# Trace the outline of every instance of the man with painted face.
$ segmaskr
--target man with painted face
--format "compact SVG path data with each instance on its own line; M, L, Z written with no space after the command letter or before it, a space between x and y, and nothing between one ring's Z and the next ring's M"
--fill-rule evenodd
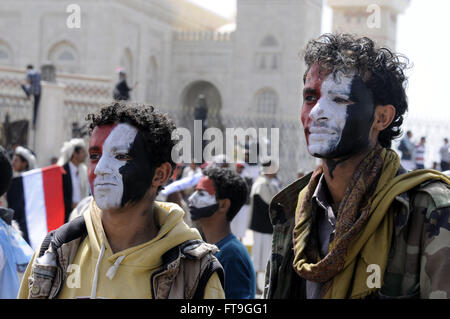
M401 167L399 157L390 149L392 140L402 134L400 129L407 106L404 69L406 65L400 56L385 48L377 48L372 40L344 34L326 34L308 43L305 54L307 70L304 76L303 102L301 117L309 153L321 159L321 164L311 173L293 183L276 195L270 203L271 222L274 226L272 256L269 265L264 296L270 298L450 298L450 257L450 226L448 222L450 211L450 180L444 175L432 170L407 171Z
M247 184L245 180L236 173L229 169L212 166L208 168L204 171L204 175L196 186L195 191L189 198L189 207L192 220L199 222L205 238L208 243L217 245L219 251L215 255L224 268L225 274L225 295L227 299L255 299L256 280L252 261L246 248L231 231L230 223L239 211L242 206L246 201L248 192Z
M96 114L89 114L91 134L90 138L88 175L94 199L82 208L83 214L47 236L29 265L19 293L19 298L130 298L134 299L161 298L223 298L223 268L213 255L218 247L203 242L197 230L188 227L183 221L183 212L177 204L154 201L158 192L169 178L174 164L171 157L171 150L177 140L172 140L172 133L175 127L171 120L148 105L130 105L118 102L103 108Z

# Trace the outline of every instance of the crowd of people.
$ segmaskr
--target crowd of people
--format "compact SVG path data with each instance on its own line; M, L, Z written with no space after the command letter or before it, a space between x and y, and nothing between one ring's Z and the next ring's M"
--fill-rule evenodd
M392 141L400 136L399 129L408 106L404 85L404 64L398 55L386 49L377 49L371 39L342 34L327 34L309 42L306 48L303 100L301 117L309 153L322 161L311 173L299 171L295 183L283 186L274 172L268 169L277 159L260 157L258 163L249 163L249 149L245 148L245 161L236 161L221 154L204 163L175 163L172 157L174 122L152 106L116 101L87 116L90 132L89 145L76 137L63 145L56 165L62 168L61 194L64 205L64 223L48 233L33 254L27 234L27 216L20 198L20 177L37 167L35 153L23 146L16 146L11 154L0 147L0 197L4 194L0 211L0 298L218 298L251 299L260 296L267 298L450 298L449 249L450 180L447 174L424 168L424 136L415 146L410 130L400 142L401 159L391 148ZM449 166L448 138L440 149L440 170L447 171ZM368 268L378 266L378 275L372 282ZM250 229L253 241L250 246L245 240ZM265 284L261 286L258 279L265 274Z
M270 256L272 226L267 212L270 199L282 188L275 173L264 173L264 168L270 164L270 159L263 160L261 164L249 162L249 148L245 152L245 161L232 162L223 154L215 156L212 161L199 164L194 162L176 164L169 178L155 199L162 202L178 204L183 210L183 221L190 227L196 228L206 242L215 245L219 248L216 257L226 271L235 275L225 277L225 298L250 299L262 294L263 287L257 286L257 278L264 274L265 268ZM88 181L88 170L86 164L88 150L83 139L73 138L62 145L60 157L55 164L63 168L62 182L64 201L64 224L82 215L93 200L92 189ZM25 172L36 168L36 157L32 151L22 146L16 146L11 160L6 152L3 152L5 162L12 162L11 170L13 178ZM10 212L15 212L14 219L17 223L16 228L23 238L28 251L30 249L25 212L17 203L17 189L13 185L6 194L4 200ZM253 231L253 245L243 245L249 229ZM209 196L209 202L204 200L205 195ZM224 200L227 203L221 206ZM201 206L206 203L211 205Z
M401 153L401 162L404 168L409 169L407 170L421 169L425 168L425 155L426 137L422 136L418 142L414 143L412 139L413 135L411 131L407 131L405 136L401 140L398 149ZM449 149L448 138L444 138L443 143L439 149L440 162L433 161L432 169L438 170L449 173L450 167L450 154Z

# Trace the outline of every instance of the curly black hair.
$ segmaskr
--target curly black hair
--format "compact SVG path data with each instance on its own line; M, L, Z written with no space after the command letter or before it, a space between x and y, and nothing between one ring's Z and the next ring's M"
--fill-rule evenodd
M307 74L312 65L317 62L325 70L335 76L339 72L346 74L354 71L361 76L367 87L371 90L374 100L374 106L391 104L395 107L396 113L393 121L387 128L380 132L378 139L379 143L384 147L390 148L392 140L399 137L402 133L400 127L403 122L403 116L408 108L407 96L405 91L407 83L407 79L404 73L405 69L409 67L409 60L403 55L394 53L387 48L377 48L374 41L366 37L357 37L356 35L344 34L324 34L317 39L310 40L307 45L304 54L304 59L307 66L307 70L304 75L304 83Z
M247 200L248 190L246 181L234 171L227 168L222 168L215 166L207 168L203 173L204 175L209 177L213 182L216 193L216 199L230 199L230 207L227 213L227 221L231 221L236 215Z
M177 136L172 134L176 128L174 122L165 114L160 113L152 106L145 104L121 102L115 102L100 109L97 114L88 114L85 120L90 121L89 128L90 135L96 126L117 123L127 123L137 128L143 136L146 142L148 154L151 154L149 160L153 167L158 168L162 163L169 162L172 168L176 167L171 155L173 146L177 143Z
M12 167L8 157L4 148L0 146L0 177L1 175L0 182L0 196L2 195L8 190L9 186L12 176Z

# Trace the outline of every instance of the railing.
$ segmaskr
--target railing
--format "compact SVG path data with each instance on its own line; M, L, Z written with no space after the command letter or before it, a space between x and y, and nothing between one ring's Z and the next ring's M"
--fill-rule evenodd
M307 152L306 145L300 123L297 118L285 118L271 115L254 113L234 113L223 110L220 112L212 112L208 113L208 123L213 123L223 130L227 128L241 128L245 130L249 128L255 128L259 134L259 128L267 128L267 136L271 138L271 128L279 128L279 170L277 174L284 186L295 180L298 170L309 171L315 167L316 163L316 159ZM193 112L189 113L181 108L160 108L160 111L167 114L175 123L177 127L182 127L186 128L191 132L191 136L194 136L193 129ZM222 148L226 153L226 145Z
M234 32L226 32L204 31L175 31L173 34L173 39L177 41L189 41L193 42L197 41L197 42L201 41L220 42L228 42L233 40L234 36Z
M9 114L9 121L14 121L24 119L31 121L32 115L32 101L26 98L26 96L20 85L25 82L25 71L13 68L0 66L0 122L3 123L7 114Z
M113 80L108 78L73 74L56 73L56 81L65 86L63 100L61 104L64 106L64 117L62 120L64 129L61 133L67 141L72 137L72 125L75 121L81 126L85 123L85 119L87 114L95 112L103 105L112 101ZM9 116L9 121L26 120L31 124L33 104L32 99L27 99L25 94L19 85L25 83L26 72L22 69L0 66L0 123L4 123L7 113ZM31 130L28 135L31 136Z

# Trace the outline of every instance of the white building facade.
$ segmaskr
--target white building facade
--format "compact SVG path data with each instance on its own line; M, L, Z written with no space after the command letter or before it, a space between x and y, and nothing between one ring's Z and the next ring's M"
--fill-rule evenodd
M26 101L19 87L26 64L33 64L37 68L46 63L56 65L57 81L64 86L64 125L54 135L60 138L38 158L40 165L46 165L51 157L56 156L63 140L70 139L73 121L83 125L84 117L112 99L112 90L117 78L117 67L126 69L129 85L138 84L131 94L132 101L149 103L173 117L179 127L193 128L193 111L201 93L205 96L208 107L208 125L222 129L229 127L280 128L280 176L283 183L292 182L298 169L311 170L316 163L306 150L300 118L302 79L305 69L301 54L308 40L320 35L323 0L237 0L237 13L235 21L218 16L185 0L77 0L80 13L80 28L67 27L72 11L66 11L72 1L54 0L0 0L0 84L0 123L9 114L11 122L31 115L31 102ZM346 16L343 8L355 6L347 1L329 0L330 4L336 12L335 22L342 24ZM395 15L401 11L387 4L396 1L383 1L383 8ZM376 31L391 35L395 26ZM44 116L40 117L41 127L48 127ZM392 43L391 36L386 43Z

